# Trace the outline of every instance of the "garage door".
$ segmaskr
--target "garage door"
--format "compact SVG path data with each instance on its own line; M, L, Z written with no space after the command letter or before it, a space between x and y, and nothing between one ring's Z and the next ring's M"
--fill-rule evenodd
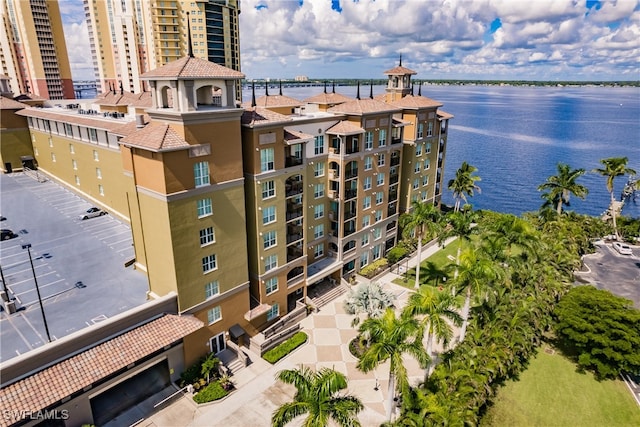
M95 425L102 425L133 406L143 401L154 394L159 392L170 384L170 378L167 360L165 360L157 364L113 387L91 399L91 407Z

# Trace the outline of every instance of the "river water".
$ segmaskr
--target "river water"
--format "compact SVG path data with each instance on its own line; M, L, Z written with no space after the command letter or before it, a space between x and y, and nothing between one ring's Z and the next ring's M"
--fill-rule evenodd
M557 162L567 163L573 168L583 168L589 172L578 181L590 190L585 202L572 196L570 209L583 214L599 215L607 209L610 200L605 178L590 171L601 166L600 159L611 157L629 157L628 166L640 173L640 88L485 86L478 85L456 86L424 85L421 94L440 101L444 104L441 109L455 116L450 122L445 169L445 185L464 160L477 167L481 192L470 199L475 209L487 209L516 214L539 209L543 201L537 188L548 177L555 174ZM283 88L283 94L300 100L323 91L322 87ZM640 196L636 202L628 202L623 209L624 215L640 218ZM614 180L615 194L618 198L627 178L619 177ZM336 91L348 96L356 96L356 87L338 87ZM452 194L445 187L443 197L444 203L453 204ZM374 94L384 93L384 86L374 86ZM243 100L251 100L250 90L244 90ZM361 95L368 96L370 88L361 86ZM274 87L269 93L278 93Z

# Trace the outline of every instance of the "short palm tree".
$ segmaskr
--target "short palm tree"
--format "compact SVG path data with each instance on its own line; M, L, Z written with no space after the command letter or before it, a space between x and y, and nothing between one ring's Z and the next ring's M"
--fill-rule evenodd
M358 369L364 372L369 372L387 360L390 360L388 394L387 417L391 420L393 401L396 390L408 390L408 378L406 368L402 359L405 354L414 357L422 368L426 368L429 361L429 357L422 344L422 329L415 318L405 313L397 317L393 309L388 308L380 318L371 318L364 320L359 329L360 333L368 337L368 346L362 355L357 365Z
M474 191L480 192L481 188L475 182L482 180L478 175L473 175L478 169L464 161L456 172L455 177L448 182L448 187L453 193L455 199L454 212L458 212L460 209L461 201L467 202L467 196L473 196Z
M422 249L422 241L425 237L438 233L441 227L441 214L438 208L432 204L415 201L412 204L412 208L409 213L401 217L401 226L405 235L413 234L418 242L417 255L418 263L416 267L415 288L418 289L420 285L420 268Z
M562 212L562 205L569 206L570 196L572 194L584 200L588 193L588 188L576 182L578 178L585 174L585 169L573 169L567 164L559 162L557 165L558 174L548 177L545 183L541 184L538 188L539 191L548 191L545 196L545 200L551 200L556 203L556 211L559 216Z
M619 176L623 176L627 174L636 174L635 170L627 167L628 159L627 157L621 157L617 158L608 158L599 160L603 164L603 168L594 169L594 172L606 177L606 185L610 195L610 209L613 222L614 232L617 238L618 234L616 218L616 210L614 206L615 199L613 191L614 191L614 179Z
M297 417L308 414L303 426L312 427L326 427L331 419L341 427L357 427L361 425L356 415L365 407L356 397L345 395L340 395L339 392L347 388L347 379L343 374L328 368L324 368L319 371L314 371L302 365L299 369L279 371L276 378L285 383L294 385L297 389L293 402L285 403L273 412L271 421L273 427L282 427Z
M357 326L360 322L360 316L365 315L368 317L380 317L386 308L393 306L395 298L394 294L384 290L378 282L362 283L354 289L350 289L349 294L344 302L344 307L346 312L355 316L352 322L352 326Z

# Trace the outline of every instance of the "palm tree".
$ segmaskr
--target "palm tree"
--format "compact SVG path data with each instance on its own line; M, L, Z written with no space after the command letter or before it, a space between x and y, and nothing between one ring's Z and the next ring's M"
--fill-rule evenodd
M416 268L415 288L418 289L420 285L419 279L422 248L422 241L426 236L430 236L439 231L441 222L441 214L437 207L432 204L422 203L413 200L411 212L401 217L401 225L403 229L403 233L407 235L413 234L418 240L417 256L418 262Z
M330 418L342 427L357 427L361 425L356 416L364 407L360 400L355 397L347 395L340 395L339 392L347 388L347 379L343 374L328 368L324 368L319 371L314 371L307 367L302 366L298 369L278 371L276 378L285 383L294 385L297 389L293 402L285 403L273 412L271 421L273 427L282 427L301 415L309 414L303 425L310 427L326 427Z
M614 181L615 177L630 174L636 174L635 170L627 167L628 159L627 157L620 157L618 158L613 158L601 159L600 161L604 167L595 169L593 171L607 178L606 179L607 188L610 194L611 201L610 202L610 209L613 222L614 232L617 238L619 237L617 228L616 217L617 212L614 205L615 199L613 191L614 191Z
M465 206L465 208L457 212L450 212L446 217L448 223L444 230L440 234L438 238L441 243L450 237L456 237L458 241L458 245L456 257L456 264L459 264L460 255L462 248L463 242L469 242L473 233L478 230L474 226L477 219L477 214L470 209L470 206ZM454 278L458 276L457 268L454 273Z
M454 212L459 212L461 201L467 202L467 196L473 196L474 191L480 192L481 188L474 183L481 180L481 178L472 174L477 171L477 168L464 161L456 172L455 177L448 182L448 189L453 191L453 195L456 200L454 208Z
M554 201L556 204L555 208L558 215L562 214L562 209L563 205L569 206L570 195L572 194L584 200L589 190L583 185L577 183L576 180L586 173L584 169L573 169L567 164L559 162L557 165L558 174L548 177L546 181L538 187L538 191L547 191L545 199Z
M346 312L355 316L352 322L352 326L356 326L360 321L360 317L363 313L368 317L378 317L383 313L386 308L394 306L395 295L383 289L380 284L376 282L371 283L361 283L355 290L351 289L347 297L344 302L344 307Z
M429 357L422 345L422 329L415 318L404 313L397 317L393 309L389 307L380 318L371 318L364 320L358 331L369 338L368 347L362 355L357 365L358 369L364 372L369 372L387 360L390 360L389 377L387 414L389 421L391 420L392 408L396 390L408 390L408 380L406 368L402 359L403 355L408 354L415 358L422 368L426 368L429 361ZM399 384L396 388L396 379Z
M457 311L461 305L459 299L448 290L440 291L436 288L428 286L421 286L419 290L411 294L404 310L411 316L421 316L420 322L425 329L427 334L426 338L427 342L426 350L430 359L433 359L433 341L443 342L445 348L453 336L453 330L449 322L456 326L462 325L462 318ZM425 379L427 378L430 372L430 366L426 366Z

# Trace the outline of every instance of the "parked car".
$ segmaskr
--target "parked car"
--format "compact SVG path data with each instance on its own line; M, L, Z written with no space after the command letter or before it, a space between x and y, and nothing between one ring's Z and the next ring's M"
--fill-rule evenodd
M108 214L107 213L107 212L102 210L96 207L92 207L88 209L78 217L82 220L84 220L100 216Z
M621 254L626 255L633 255L632 249L627 245L623 243L619 242L614 242L613 245L614 249Z
M1 229L1 234L0 239L3 240L8 240L14 238L19 236L12 231L13 230L7 229Z

